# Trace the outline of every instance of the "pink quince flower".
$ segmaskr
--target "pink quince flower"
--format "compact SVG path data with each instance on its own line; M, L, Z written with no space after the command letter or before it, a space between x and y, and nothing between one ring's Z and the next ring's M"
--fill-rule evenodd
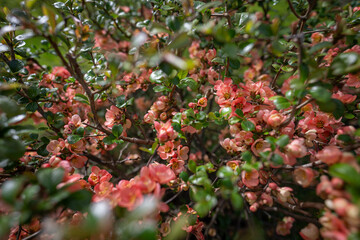
M342 156L342 152L340 151L338 147L334 146L327 146L322 150L320 151L315 155L318 159L327 164L330 165L334 164L340 161Z
M248 188L252 188L256 187L259 183L259 173L256 169L252 169L252 170L248 172L246 171L242 171L241 175L242 179L242 181Z
M314 224L313 223L309 223L305 228L301 229L301 231L299 233L301 237L305 240L318 240L320 235L318 227Z
M175 154L174 147L174 143L171 141L167 141L164 145L160 146L157 151L161 159L166 160L169 158L170 158Z

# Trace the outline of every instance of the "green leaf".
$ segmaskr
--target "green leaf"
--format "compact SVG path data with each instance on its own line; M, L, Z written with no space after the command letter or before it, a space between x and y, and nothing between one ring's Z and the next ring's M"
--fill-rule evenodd
M241 210L243 208L244 204L242 196L237 192L235 191L234 190L231 194L230 198L232 205L235 210Z
M308 77L309 75L309 68L305 63L301 63L300 66L300 76L299 81L302 83L304 83Z
M20 178L16 179L13 179L9 180L4 183L3 184L1 190L1 198L7 202L8 203L12 205L15 203L15 200L18 194L20 193L23 183L22 179L18 179Z
M310 94L318 101L325 103L329 101L330 101L332 95L330 91L325 88L321 86L315 86L310 89Z
M158 92L169 91L171 90L169 88L162 85L158 85L153 88L154 92Z
M245 131L251 131L255 130L255 125L251 122L252 121L246 120L242 122L241 125L242 129Z
M69 135L67 138L68 143L70 144L74 144L82 139L82 136L76 135Z
M319 105L321 111L332 113L335 118L338 119L344 115L345 108L343 104L340 100L336 99L332 99L329 101L324 103L324 102L317 101L316 103Z
M189 77L184 77L186 78L181 79L179 85L177 85L181 88L190 87L190 88L192 91L196 91L198 87L198 83L193 79Z
M84 94L77 93L73 99L77 101L81 102L85 104L90 105L89 101L87 96L83 95Z
M235 112L239 117L244 117L244 114L242 110L240 109L236 109Z
M180 173L179 176L184 182L187 182L189 178L189 176L187 172L185 171L184 171Z
M337 163L339 164L332 165L329 170L330 174L335 177L338 177L342 179L346 182L353 185L360 187L360 174L351 166L345 163Z
M191 172L195 173L196 171L196 162L192 160L191 159L188 163L188 168Z
M233 169L228 166L222 166L217 172L217 176L220 178L232 178L230 177L234 176L234 172Z
M320 43L319 43L315 45L309 50L309 54L312 54L322 49L326 48L330 48L334 45L330 42L322 42Z
M275 166L279 166L283 164L283 158L278 154L274 153L271 158L271 161Z
M75 130L75 134L80 136L84 136L85 130L83 127L79 127Z
M114 125L112 129L112 134L117 138L119 138L121 135L123 131L123 126L121 125Z
M167 77L165 73L161 70L157 70L153 72L152 72L149 79L152 83L156 83L161 84L166 78Z
M275 97L271 97L270 100L272 100L274 103L277 109L280 109L278 110L289 108L291 105L292 104L288 101L289 100L281 96L273 96Z
M55 191L58 184L61 183L64 177L64 169L60 168L56 168L52 169L53 168L48 168L44 169L40 169L37 174L37 176L39 183L43 186L51 193Z
M247 162L250 162L252 158L252 155L250 151L246 151L241 154L243 160Z
M82 189L82 190L72 193L66 200L64 204L69 208L75 211L84 211L87 209L91 202L92 195L88 190Z
M233 125L241 121L243 119L241 119L237 117L233 117L229 119L229 124L232 125Z
M173 41L171 41L167 48L170 49L177 49L185 47L189 45L191 41L190 42L191 38L186 34L188 33L182 33L176 37Z
M358 71L360 68L360 55L354 52L348 52L346 53L342 53L335 57L330 67L331 70L333 75L343 75L349 73Z
M31 102L27 104L25 108L27 111L34 112L37 110L38 106L36 102Z
M187 77L188 73L188 71L186 70L179 70L178 74L177 72L177 76L179 79L183 79Z
M15 59L16 60L12 60L8 63L9 69L10 67L11 72L15 73L20 71L24 66L24 63L22 61Z
M55 8L60 9L65 9L66 7L65 3L61 2L56 2L53 4Z
M280 147L285 147L289 142L289 136L287 135L283 135L281 136L277 139L276 144L277 145Z
M103 141L104 144L109 145L113 144L116 139L116 137L112 134L110 134L110 135L104 138Z
M220 114L222 117L226 116L226 117L231 114L232 110L232 108L230 107L224 107L226 108L222 108Z

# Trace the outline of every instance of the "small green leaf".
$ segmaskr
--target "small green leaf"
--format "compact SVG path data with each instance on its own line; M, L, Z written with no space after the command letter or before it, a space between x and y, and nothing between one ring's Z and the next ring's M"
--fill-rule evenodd
M81 102L85 104L90 105L89 101L87 97L88 96L82 95L84 94L77 93L73 99L77 101Z
M123 131L123 126L121 125L114 125L112 129L112 134L117 138L119 138L121 135Z
M152 72L149 79L152 83L156 83L161 84L166 78L166 74L161 70L157 70L153 72Z
M360 186L360 174L351 166L347 164L343 163L339 163L331 166L329 171L332 176L341 178L342 179L346 182L353 185Z
M235 210L240 210L242 209L244 205L242 196L237 192L235 191L234 190L231 194L230 198L232 205L233 206Z
M12 60L8 63L9 69L10 67L11 72L15 73L20 71L24 66L24 63L22 61L15 59L16 60Z
M255 125L251 122L252 121L246 120L242 122L241 125L242 129L245 131L251 131L255 130Z
M276 144L277 145L280 147L285 147L289 142L289 136L287 135L283 135L281 136L277 139Z
M170 89L162 85L158 85L153 88L154 92L159 92L170 91Z
M331 100L331 95L332 95L330 91L325 88L321 86L315 86L310 89L310 94L318 101L325 103Z
M60 168L53 168L55 169L49 168L45 168L47 169L42 169L38 171L37 175L39 183L43 186L51 193L55 191L58 184L61 183L64 177L64 169Z
M22 187L23 182L22 179L12 179L10 180L9 180L4 183L3 184L1 190L1 198L7 202L8 203L12 205L15 203L15 199L20 192Z
M104 138L103 141L104 144L109 145L113 144L116 139L116 137L112 134L110 134L110 135Z
M279 166L283 164L283 158L278 154L274 153L271 158L271 161L275 166Z
M37 110L38 106L36 102L31 102L27 104L25 108L27 111L34 112Z
M250 151L246 151L241 154L243 160L245 160L247 162L251 161L252 157L252 155Z
M196 171L196 162L192 160L191 159L188 163L188 168L191 172L195 173Z
M281 96L274 96L276 97L271 97L270 100L274 100L273 101L277 109L280 109L278 110L289 108L291 105L292 104L288 101L289 100Z
M74 144L82 139L82 136L76 135L69 135L67 138L68 143L70 144Z

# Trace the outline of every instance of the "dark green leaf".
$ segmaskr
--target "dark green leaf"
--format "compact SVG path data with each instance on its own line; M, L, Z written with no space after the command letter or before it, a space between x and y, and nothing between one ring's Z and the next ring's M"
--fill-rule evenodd
M16 60L12 60L8 63L10 70L14 73L18 72L24 67L24 63L22 61L18 60L14 59Z
M37 172L37 175L39 183L43 186L51 193L55 191L58 184L61 183L64 177L64 170L61 168L53 168L55 169L49 168L45 168L47 169L42 169Z
M82 139L82 136L76 135L69 135L67 138L68 143L70 144L74 144Z
M251 131L255 130L255 125L250 121L246 120L242 122L241 125L241 126L244 131Z
M315 86L310 89L310 94L318 101L325 103L329 101L330 101L332 93L325 88L321 86Z
M112 134L117 138L119 138L121 135L123 131L123 126L121 125L114 125L112 129Z

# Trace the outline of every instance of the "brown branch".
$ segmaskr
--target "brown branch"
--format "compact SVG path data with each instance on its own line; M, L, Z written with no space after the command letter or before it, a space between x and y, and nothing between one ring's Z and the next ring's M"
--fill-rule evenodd
M35 238L42 233L42 230L40 230L22 239L25 240L30 240Z
M291 10L296 17L301 20L302 18L303 20L304 16L300 16L296 11L291 1L292 0L287 0L288 3Z
M283 214L291 216L298 220L304 221L305 222L309 222L314 224L318 226L321 226L321 224L315 219L314 218L300 215L294 213L277 207L262 207L261 209L265 210L263 211L268 211L279 212L283 213Z
M123 136L121 136L118 138L124 141L138 144L147 145L151 145L155 142L152 140L145 140L136 138L132 138ZM98 130L102 132L107 134L108 135L113 134L108 130L107 130L103 127L93 126L89 124L85 123L82 123L88 126Z

